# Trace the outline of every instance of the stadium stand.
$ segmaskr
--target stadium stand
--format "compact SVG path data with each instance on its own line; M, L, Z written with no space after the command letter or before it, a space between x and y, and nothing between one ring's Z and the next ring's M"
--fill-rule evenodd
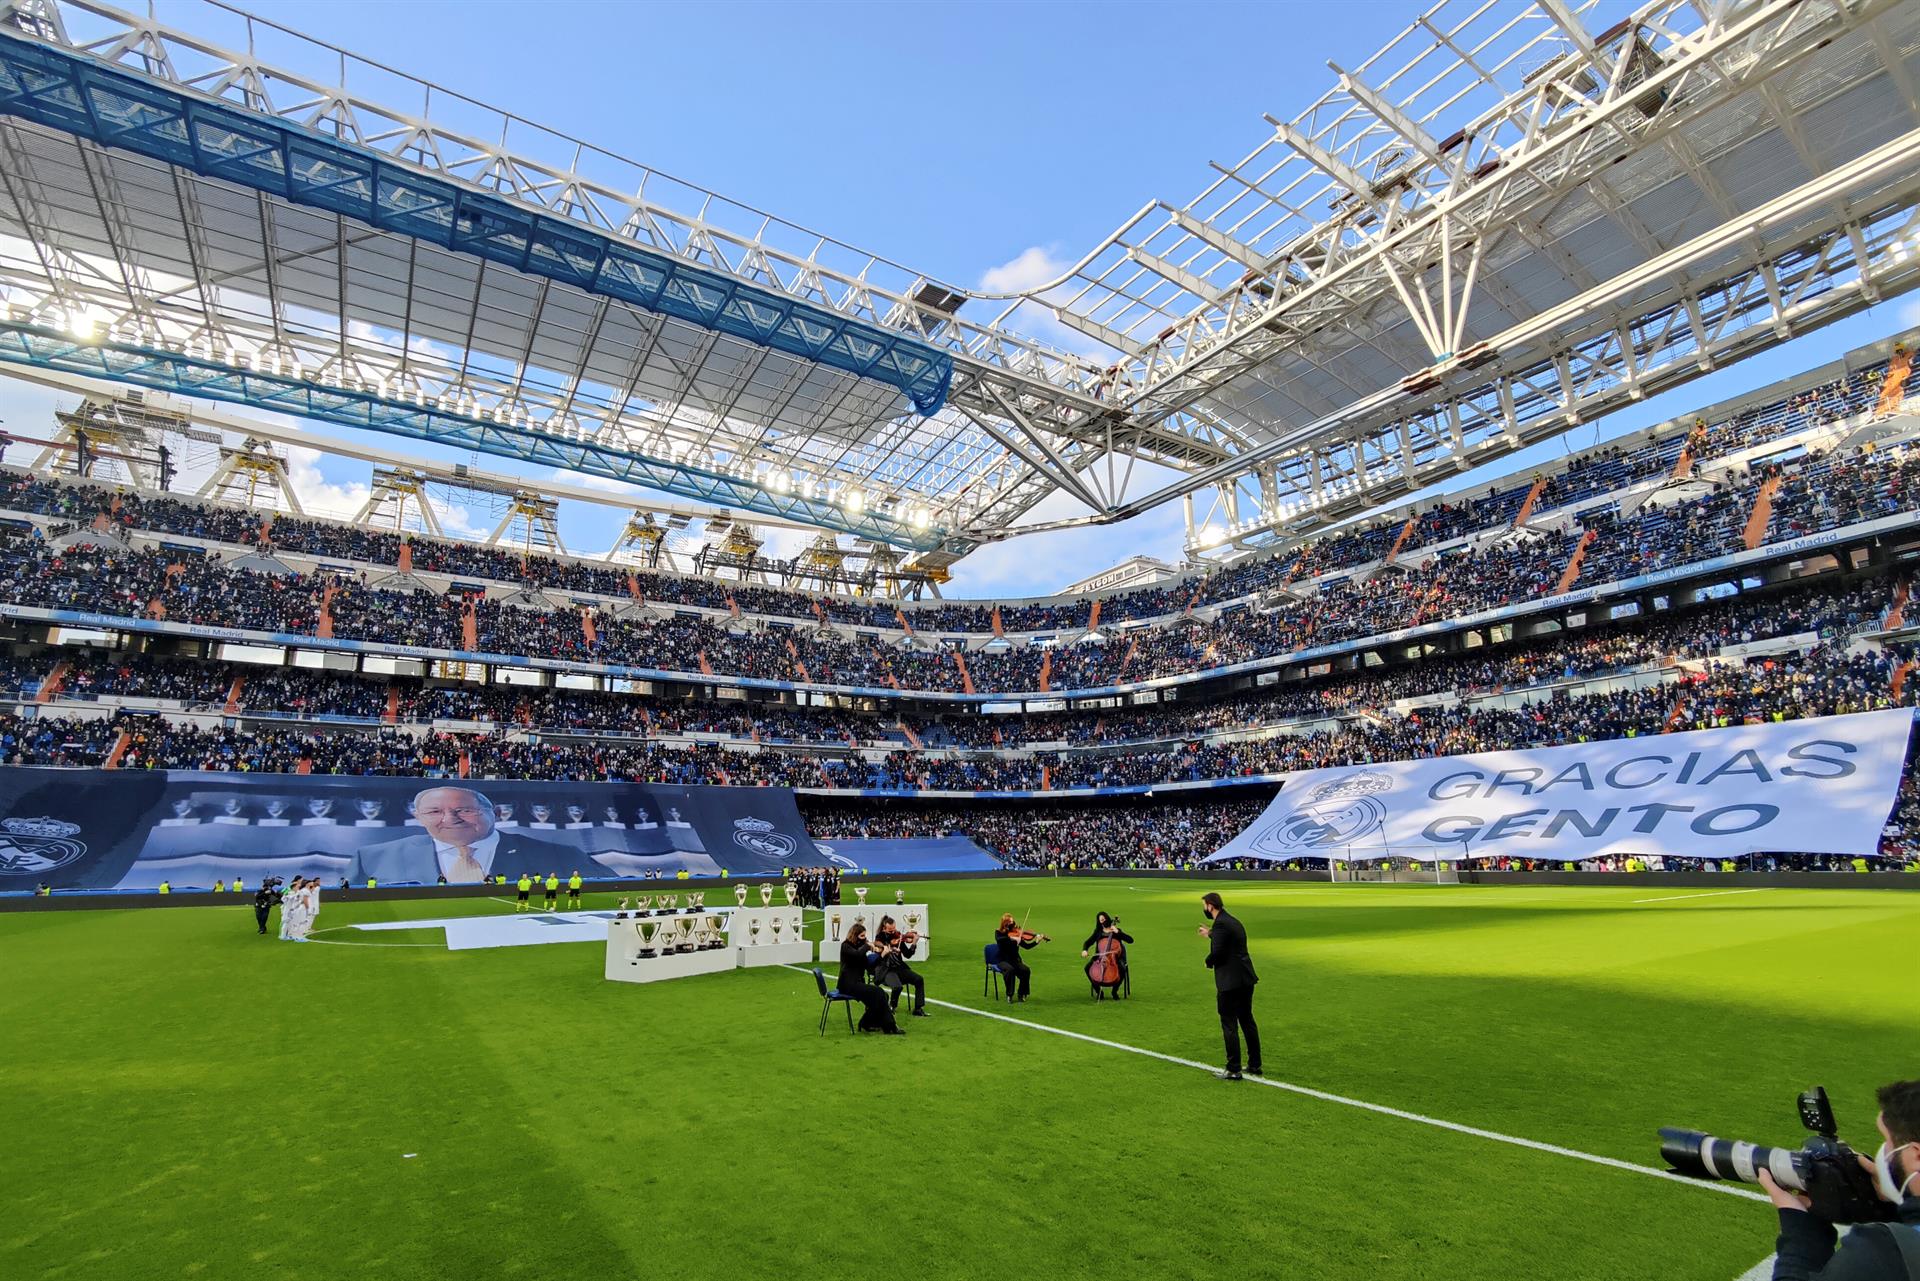
M255 510L5 472L0 513L17 516L0 543L0 601L15 618L5 677L21 701L0 739L11 764L772 785L805 790L825 833L962 831L1020 863L1062 858L1053 827L1007 821L994 793L1108 793L1072 811L1094 836L1077 856L1151 865L1223 840L1276 773L1338 763L1554 743L1913 704L1920 682L1907 682L1900 537L1873 523L1920 516L1920 456L1896 433L1850 443L1849 429L1872 414L1883 367L1757 401L1720 421L1689 420L1463 496L1417 506L1198 578L1100 597L1034 602L881 602L672 575L643 574L637 611L626 567L284 516L265 526ZM218 629L321 665L226 661L220 642L180 634L187 627ZM475 683L474 652L554 665L520 670L521 683ZM399 675L354 669L357 650L407 656ZM854 687L861 693L801 702L799 686ZM1801 542L1839 531L1837 546L1810 560ZM1176 784L1211 790L1156 802L1144 794ZM50 644L83 620L93 644ZM833 792L899 796L851 808Z

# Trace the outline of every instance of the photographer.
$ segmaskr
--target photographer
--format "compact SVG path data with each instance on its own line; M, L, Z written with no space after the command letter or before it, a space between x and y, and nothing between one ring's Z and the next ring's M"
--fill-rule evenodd
M263 936L267 934L267 926L273 907L281 901L280 887L282 883L279 877L266 877L254 896L253 903L259 935Z
M1877 1094L1880 1111L1877 1122L1883 1141L1874 1160L1859 1158L1872 1174L1880 1198L1898 1206L1897 1222L1856 1224L1839 1249L1834 1223L1814 1212L1812 1198L1782 1188L1762 1169L1758 1179L1779 1211L1780 1229L1773 1281L1920 1281L1920 1079L1884 1085Z

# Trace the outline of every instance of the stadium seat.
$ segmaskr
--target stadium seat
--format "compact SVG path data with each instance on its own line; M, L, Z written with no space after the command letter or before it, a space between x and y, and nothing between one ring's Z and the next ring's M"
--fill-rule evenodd
M841 1003L845 1005L849 1033L854 1031L851 1009L854 998L835 989L830 989L821 968L815 967L812 972L823 1001L819 1025L819 1033L822 1037L832 1004Z

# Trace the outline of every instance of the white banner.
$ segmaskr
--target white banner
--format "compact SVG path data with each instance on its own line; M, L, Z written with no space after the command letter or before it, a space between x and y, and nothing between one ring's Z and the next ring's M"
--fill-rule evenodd
M1208 860L1397 857L1431 861L1506 856L1573 860L1628 853L1716 859L1766 851L1869 855L1876 853L1883 825L1896 799L1913 712L1895 710L1520 750L1320 769L1291 774L1262 816Z

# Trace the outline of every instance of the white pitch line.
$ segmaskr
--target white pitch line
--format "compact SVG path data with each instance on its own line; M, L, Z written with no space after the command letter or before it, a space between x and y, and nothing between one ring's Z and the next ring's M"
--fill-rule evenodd
M359 947L417 947L445 948L444 943L407 943L322 939L310 936L306 941L326 944ZM328 927L332 929L347 929L353 927ZM324 932L317 930L313 934Z
M1777 1256L1769 1255L1734 1281L1770 1281Z
M1767 1201L1765 1194L1729 1183L1695 1179L1678 1173L1450 1121L1269 1078L1248 1076L1247 1082L1458 1133L1717 1192L1749 1200ZM1220 1069L1214 1065L964 1005L928 998L929 1004L1214 1074ZM810 967L786 965L786 969L810 974Z
M1667 902L1708 897L1766 892L1775 887L1756 887L1750 888L1655 897L1632 901L1636 904Z

